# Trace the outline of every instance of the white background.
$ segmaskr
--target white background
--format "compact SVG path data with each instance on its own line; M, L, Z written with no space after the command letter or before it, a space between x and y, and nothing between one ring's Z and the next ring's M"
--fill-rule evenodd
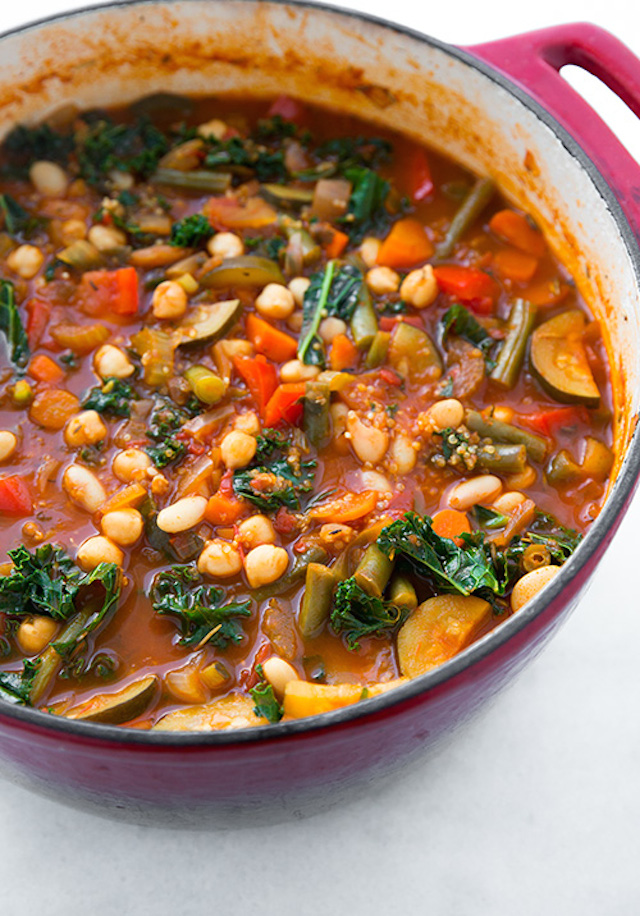
M629 916L640 913L640 603L638 586L640 501L636 500L581 606L543 655L497 703L438 757L390 784L382 793L313 819L267 828L199 834L133 827L80 814L0 782L0 911L8 916L38 912L41 916L205 914L257 913L291 916L427 913L439 916ZM452 43L471 44L561 22L588 20L610 29L640 55L637 3L578 0L496 3L461 0L439 2L351 0L351 6L406 24ZM0 30L61 10L88 5L71 0L1 0ZM636 156L640 158L640 131L634 119L598 91L597 100Z

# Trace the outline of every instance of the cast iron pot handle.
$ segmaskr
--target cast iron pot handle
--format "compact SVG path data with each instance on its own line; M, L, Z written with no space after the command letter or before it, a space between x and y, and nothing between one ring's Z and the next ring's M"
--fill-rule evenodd
M640 241L640 167L601 118L558 72L562 67L569 64L577 65L594 75L619 96L636 115L640 117L640 60L620 41L607 31L588 23L573 23L549 28L466 48L472 54L485 61L521 85L524 90L539 101L573 136L604 175L621 203L636 235Z

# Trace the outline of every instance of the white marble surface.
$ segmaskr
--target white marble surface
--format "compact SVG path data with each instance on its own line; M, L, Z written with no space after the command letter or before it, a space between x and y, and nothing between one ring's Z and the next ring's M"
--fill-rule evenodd
M0 822L3 826L0 859L0 910L9 916L38 912L43 916L200 914L256 911L280 916L427 912L441 916L632 916L640 911L640 601L634 575L639 556L640 500L636 500L581 606L547 650L506 694L437 758L397 780L383 792L316 818L274 827L213 834L194 834L132 827L87 816L46 801L6 783L0 783ZM351 0L351 5L406 23L448 41L468 44L563 21L592 20L618 34L640 54L640 35L633 3L566 0L561 5L543 0L516 9L472 0L438 5L398 0L391 7L375 0ZM14 6L4 2L0 12L1 29L75 4L68 0L26 0ZM636 123L627 126L619 108L600 93L603 108L638 156L640 132Z

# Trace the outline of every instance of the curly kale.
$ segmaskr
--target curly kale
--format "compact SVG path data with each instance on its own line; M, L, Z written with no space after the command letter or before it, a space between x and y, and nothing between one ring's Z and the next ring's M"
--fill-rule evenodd
M283 715L283 709L275 695L272 685L267 682L264 676L262 666L258 664L255 669L261 679L257 686L248 690L255 703L254 710L255 716L266 718L268 722L273 723L279 722Z
M76 153L82 177L90 184L102 188L111 171L127 171L143 178L148 177L156 168L160 159L165 155L169 148L169 143L166 136L145 118L141 118L133 124L114 123L104 115L84 115L84 129L76 133Z
M196 213L181 220L173 224L171 231L170 244L178 247L193 248L200 247L215 233L208 219L202 213Z
M7 233L15 240L29 239L40 225L46 221L41 218L34 216L27 211L10 195L5 193L0 195L0 210L4 219L4 226Z
M335 631L345 635L349 650L357 650L360 646L360 639L370 636L381 635L397 627L406 617L406 609L401 609L389 601L367 594L352 576L340 583L335 592L331 617L331 623Z
M130 407L131 401L137 399L137 394L131 385L122 379L107 376L102 385L91 389L82 404L83 408L87 410L94 410L101 414L108 416L126 418L130 416Z
M9 281L0 279L0 331L5 335L11 362L19 369L24 370L29 360L30 354L28 338L15 302L14 285Z
M216 141L212 138L206 138L211 147L205 158L204 164L206 168L228 170L250 170L260 182L284 182L287 178L287 172L284 160L284 154L281 149L271 150L257 144L251 139L233 137L227 140Z
M439 329L441 346L445 346L448 335L452 333L462 338L482 351L489 372L495 367L495 362L490 355L497 342L476 319L469 310L459 303L455 303L445 313L440 320Z
M56 131L46 124L42 124L32 128L20 125L13 129L5 138L2 148L8 160L11 172L17 177L27 177L29 168L33 162L43 160L52 161L66 167L70 155L74 148L74 138L72 133Z

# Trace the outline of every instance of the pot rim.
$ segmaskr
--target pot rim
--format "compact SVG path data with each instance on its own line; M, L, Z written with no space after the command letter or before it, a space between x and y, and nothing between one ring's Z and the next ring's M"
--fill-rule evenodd
M0 728L6 718L33 731L52 731L84 743L152 747L158 749L209 747L274 742L290 738L303 738L305 734L349 726L358 721L370 719L441 687L503 647L536 620L560 595L569 582L591 563L606 545L607 538L622 517L640 476L640 430L636 425L620 471L602 510L577 551L560 569L559 573L546 588L520 611L447 662L385 693L334 711L271 725L207 732L170 732L130 729L122 726L83 722L52 715L37 709L0 703ZM545 107L507 76L470 52L413 29L371 14L325 3L305 0L266 0L269 4L325 13L366 22L430 46L477 70L528 108L554 135L584 170L608 209L619 231L637 280L640 286L640 247L624 211L605 177L575 139L550 113ZM113 9L154 6L168 0L112 0L40 18L0 33L0 41L50 25ZM189 2L224 4L227 0L189 0ZM265 0L232 0L249 4L261 4Z

